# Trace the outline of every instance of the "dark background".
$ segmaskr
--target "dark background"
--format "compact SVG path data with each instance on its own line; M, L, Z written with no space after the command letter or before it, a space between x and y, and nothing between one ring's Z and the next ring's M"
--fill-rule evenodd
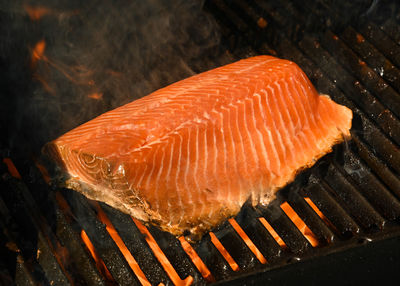
M253 54L239 51L245 45L258 46L266 42L273 47L276 40L273 36L266 39L264 35L248 35L254 32L245 29L231 34L222 33L219 21L224 19L217 14L210 13L207 1L186 1L182 0L166 1L97 1L38 0L32 1L4 1L0 6L0 63L2 67L0 79L0 122L2 145L7 149L14 149L19 153L38 153L43 144L106 111L143 96L157 89L194 74ZM327 28L339 29L351 23L356 25L371 17L379 18L395 17L390 1L359 0L355 1L322 1L342 12L339 21L328 14L324 17L313 15L305 15L306 21L291 26L291 40L298 42L304 34L322 35ZM46 43L43 55L33 62L32 57L35 47L40 42ZM275 30L272 22L266 29Z

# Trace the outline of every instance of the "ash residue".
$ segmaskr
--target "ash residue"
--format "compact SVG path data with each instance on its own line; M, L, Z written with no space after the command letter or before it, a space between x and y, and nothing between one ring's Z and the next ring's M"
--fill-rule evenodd
M106 111L141 97L159 88L199 72L197 68L204 57L209 58L219 53L220 35L212 17L204 11L202 1L187 1L183 0L165 1L158 0L148 1L49 1L18 1L2 5L0 9L3 24L0 33L2 40L0 47L1 59L8 67L5 81L7 86L2 95L3 107L7 107L3 114L8 143L12 147L23 149L22 145L29 145L35 151L46 142Z

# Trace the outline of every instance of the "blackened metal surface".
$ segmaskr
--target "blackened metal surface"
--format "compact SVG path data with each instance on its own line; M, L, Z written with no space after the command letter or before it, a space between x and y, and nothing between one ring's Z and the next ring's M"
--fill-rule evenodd
M384 240L365 243L360 241L360 243L354 242L350 244L353 248L326 255L322 255L306 261L301 261L283 267L250 274L241 277L218 283L215 285L299 285L299 283L306 285L378 285L382 284L389 285L396 285L400 277L399 269L400 265L399 255L391 250L397 249L400 242L399 236Z
M262 210L262 214L275 230L279 235L288 247L290 251L298 255L302 254L311 248L310 244L288 217L279 206L275 205L271 205L267 208Z
M311 199L318 208L328 219L335 227L335 232L344 238L350 237L360 232L360 228L347 212L343 209L339 203L332 197L330 187L328 186L318 178L312 175L311 178L313 183L306 187L304 190L305 195L311 198Z
M104 210L128 249L135 257L141 269L146 273L150 273L153 274L148 277L150 283L154 284L161 283L168 284L173 283L165 272L157 259L147 245L144 238L134 224L131 217L112 208L104 204L101 204L102 209Z
M329 244L335 241L335 235L333 231L329 227L318 215L312 208L298 192L292 192L288 199L289 204L291 205L294 210L310 229L317 238L321 246Z
M254 267L258 261L250 251L249 252L247 247L243 241L228 222L224 222L219 228L214 231L216 236L241 269L245 269Z
M234 272L218 250L211 241L210 236L207 236L201 240L195 248L195 249L199 256L202 260L209 268L212 274L217 281L227 279L233 276Z
M235 218L237 222L255 245L260 251L266 259L268 263L273 263L281 259L282 248L278 244L275 240L258 219L260 215L259 213L255 211L252 207L246 204Z
M189 276L193 278L195 282L200 283L200 275L187 255L184 251L179 241L175 237L168 233L163 232L151 225L148 229L152 236L157 241L158 245L179 276L182 280Z
M106 226L97 219L96 215L90 206L88 202L83 196L69 190L64 190L63 194L71 208L72 212L77 219L83 230L84 229L99 255L104 262L116 282L120 285L140 285L136 277L133 273L127 262L108 233L107 234Z

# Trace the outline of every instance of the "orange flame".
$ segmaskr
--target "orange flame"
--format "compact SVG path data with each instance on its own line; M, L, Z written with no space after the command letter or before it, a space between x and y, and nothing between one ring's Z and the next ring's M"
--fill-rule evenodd
M228 263L232 269L232 270L237 271L239 270L239 266L238 265L234 260L229 253L222 244L213 232L209 232L210 238L211 236L211 241L215 246Z
M257 25L261 28L266 28L268 24L268 22L262 17L260 17L257 21Z
M9 173L14 177L18 179L20 179L22 178L20 174L14 164L10 158L4 158L3 161L7 166Z
M51 94L55 94L54 90L51 86L50 88L49 82L48 84L45 79L37 74L36 72L33 76L36 80L40 82L45 90Z
M215 279L208 268L201 259L192 247L186 240L182 235L180 238L179 236L179 240L184 250L188 255L194 264L205 279L209 282L215 282Z
M313 247L317 246L319 243L317 238L315 235L308 227L304 222L293 209L287 202L284 202L280 207L292 221L305 237L310 243Z
M98 268L99 272L103 274L108 280L112 281L114 280L111 274L104 263L104 262L99 256L92 243L84 230L82 228L81 235L82 241L84 242L88 249L91 255L92 256L96 263L96 267Z
M48 8L42 6L38 6L34 7L32 6L26 5L24 6L25 10L32 21L37 21L41 19L42 17L51 13L52 13L52 10Z
M191 285L193 281L193 277L191 276L186 277L184 280L181 279L165 255L162 251L153 237L146 227L139 221L132 217L133 220L139 230L144 236L146 241L156 257L172 281L176 285Z
M92 86L94 85L94 81L88 81L85 79L80 79L81 78L90 77L94 72L90 70L83 66L73 66L71 67L65 64L60 62L56 62L51 60L44 55L46 44L45 40L41 40L37 42L32 50L31 63L31 68L34 69L38 61L42 60L60 72L69 80L74 83L79 85ZM35 75L39 81L44 82L44 81L39 75ZM79 80L75 78L75 74L79 74L79 79Z
M364 66L365 68L366 64L366 63L360 59L358 61L359 65Z
M38 61L44 57L44 53L46 45L46 43L43 39L38 42L37 42L32 51L31 63L31 67L34 68L36 65L37 61Z
M94 71L87 68L87 67L80 65L69 66L62 62L59 62L45 56L46 43L43 39L36 43L32 50L30 66L32 70L36 70L37 65L39 61L41 61L46 64L46 68L54 68L59 72L68 80L77 85L88 87L88 86L92 88L92 91L94 90L95 83L93 79L87 79L92 77ZM42 84L46 91L52 94L55 93L53 89L46 79L46 76L38 73L34 73L33 77ZM101 100L103 97L103 93L100 92L90 92L87 97L97 100Z
M94 92L96 93L89 94L88 97L93 99L100 100L102 99L103 95L104 94L100 93Z
M151 284L147 279L145 275L141 269L140 269L139 265L128 249L116 230L111 222L103 211L98 203L95 203L98 211L98 217L100 221L106 225L106 229L118 247L128 263L130 267L137 277L142 285L146 285L150 286Z
M86 246L94 260L96 265L96 267L101 274L109 281L114 281L114 280L111 274L104 263L104 261L100 258L85 231L82 228L80 235L82 240ZM65 214L70 214L67 216L67 220L70 220L71 211L69 206L67 202L59 191L57 191L55 195L56 200L58 204L61 209Z
M284 249L288 247L286 246L285 242L282 239L269 223L268 223L264 217L260 217L259 220L268 231L273 237L275 240L280 246L280 247Z
M29 18L33 21L38 21L44 17L45 16L49 15L54 16L65 17L69 17L75 15L79 13L79 10L68 10L70 11L52 9L47 7L36 5L38 6L24 5L25 12L28 14Z
M356 38L358 43L361 43L365 41L365 39L361 34L357 33Z
M249 248L254 254L257 258L262 264L266 264L268 262L267 261L256 246L251 240L240 226L233 218L229 219L230 224L232 225L235 230L243 240Z

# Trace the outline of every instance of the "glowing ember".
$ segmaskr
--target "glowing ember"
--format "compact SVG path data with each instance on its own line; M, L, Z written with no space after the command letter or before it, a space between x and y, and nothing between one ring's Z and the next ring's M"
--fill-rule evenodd
M32 21L36 21L40 20L43 16L50 14L52 11L48 8L41 6L34 7L26 5L24 6L25 10Z
M287 247L285 243L278 234L273 228L265 219L266 218L260 217L259 220L272 236L275 240L280 246L280 247L284 249L287 248Z
M267 27L268 23L267 22L264 18L260 17L257 22L257 24L260 28L264 28Z
M235 230L243 240L249 248L257 258L262 264L266 264L267 262L265 258L247 235L240 226L234 219L229 219L230 224L232 225Z
M63 17L63 18L78 14L80 12L77 10L66 11L64 10L57 10L53 9L43 6L38 6L24 5L24 9L27 14L32 21L38 21L42 19L43 17L51 15L52 16L56 16Z
M103 95L102 93L91 93L93 94L89 94L88 97L93 99L100 100L102 99Z
M98 203L95 203L98 213L98 217L100 221L106 225L106 229L118 247L128 263L131 268L139 280L142 285L151 285L147 279L145 275L140 268L137 262L132 255L128 249L119 235L111 222L103 211Z
M31 66L34 68L38 60L42 59L43 57L46 45L45 41L44 40L40 40L42 41L37 42L35 46L32 51Z
M231 256L218 239L213 232L210 232L209 234L211 238L211 241L215 246L221 254L229 264L232 269L232 270L237 271L239 270L239 266L238 265Z
M316 236L313 233L304 222L287 202L281 204L281 208L296 226L310 243L313 247L317 246L319 243Z
M82 240L85 244L94 260L95 260L96 266L100 273L102 273L109 281L113 281L114 280L111 274L104 263L104 261L100 258L95 249L89 238L84 230L81 231L81 236Z
M186 277L184 280L181 279L165 255L162 251L153 237L146 227L139 221L131 217L139 230L144 236L146 241L158 260L172 281L176 285L191 285L193 281L193 277L191 276Z
M205 279L209 282L215 282L215 280L210 271L192 247L186 240L182 235L179 239L179 240L184 250L188 255L191 259L194 264Z
M357 38L357 42L360 43L364 42L365 40L365 39L361 34L357 33L356 38Z
M358 61L359 65L360 65L365 67L366 65L367 64L363 61L359 59Z
M21 179L21 176L19 172L18 171L10 158L4 158L3 161L7 166L9 173L14 177L18 179Z

